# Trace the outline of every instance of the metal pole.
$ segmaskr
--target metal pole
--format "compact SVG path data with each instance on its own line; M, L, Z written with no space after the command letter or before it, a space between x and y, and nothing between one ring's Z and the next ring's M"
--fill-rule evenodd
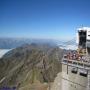
M67 64L67 75L68 73L68 63L70 55L68 55Z
M68 73L68 61L67 63L67 75Z

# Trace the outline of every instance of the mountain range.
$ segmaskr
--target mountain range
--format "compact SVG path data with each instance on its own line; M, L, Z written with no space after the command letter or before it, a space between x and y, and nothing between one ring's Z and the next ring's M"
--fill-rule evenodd
M47 44L37 44L33 43L29 45L29 44L24 45L11 50L3 56L0 60L0 88L3 87L15 87L16 89L17 90L47 90L47 87L48 89L50 83L52 83L59 72L61 72L62 68L61 67L61 59L63 55L63 50L56 46L54 46Z
M29 44L34 43L40 44L41 43L42 44L47 43L53 46L54 45L56 45L63 49L76 49L77 47L76 41L75 38L71 40L67 41L56 40L50 39L37 39L23 38L0 38L0 49L10 49L15 48L21 46L25 44Z
M40 43L38 44L42 43L40 44L44 43L42 44L47 43L48 43L52 45L55 45L55 42L53 40L49 39L37 39L23 38L0 38L0 49L10 49L15 48L21 46L25 44L38 43L36 44Z

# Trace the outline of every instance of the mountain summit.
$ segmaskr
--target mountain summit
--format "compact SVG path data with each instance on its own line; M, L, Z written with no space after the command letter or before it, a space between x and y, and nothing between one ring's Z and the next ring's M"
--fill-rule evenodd
M34 44L28 44L17 48L10 51L6 54L4 56L1 60L0 58L0 72L3 72L1 73L0 74L0 87L7 86L12 87L14 86L20 90L33 90L34 87L34 90L47 90L45 89L39 89L37 88L42 88L42 85L45 83L49 84L51 81L52 83L55 78L57 74L57 73L61 71L61 66L60 61L62 57L63 53L63 49L62 51L59 47L55 46L52 46L48 44L38 44L32 43ZM37 87L37 85L39 86L40 84L40 87ZM35 85L33 84L38 83Z

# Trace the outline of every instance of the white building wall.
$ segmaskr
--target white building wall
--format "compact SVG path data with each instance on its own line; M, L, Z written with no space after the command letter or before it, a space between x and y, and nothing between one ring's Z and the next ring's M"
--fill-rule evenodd
M77 32L76 35L76 43L79 44L79 36Z
M86 31L87 35L86 36L86 40L90 40L90 27L83 27L76 29L79 31L84 30L82 31ZM79 37L77 33L77 40L76 42L79 43L79 38L78 37Z
M87 35L86 39L89 40L90 40L90 27L87 31Z

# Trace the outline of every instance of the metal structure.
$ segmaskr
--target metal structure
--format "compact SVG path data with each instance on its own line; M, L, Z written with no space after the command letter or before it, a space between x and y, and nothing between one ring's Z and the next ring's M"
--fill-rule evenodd
M78 45L78 48L79 52L84 53L82 54L87 54L88 53L89 55L90 51L90 28L88 27L81 27L83 28L78 28L77 36L77 40L76 41Z
M81 77L82 77L82 76L87 78L87 86L84 86L86 87L82 90L86 90L84 89L89 90L90 90L90 56L89 58L90 50L90 28L88 27L80 27L82 28L78 28L77 31L78 31L77 34L77 40L76 41L78 45L77 51L71 52L73 51L71 51L65 55L64 55L62 59L62 63L63 65L67 65L67 75L69 75L68 72L69 74L68 68L71 67L72 67L71 72L71 73L78 74L78 72Z

